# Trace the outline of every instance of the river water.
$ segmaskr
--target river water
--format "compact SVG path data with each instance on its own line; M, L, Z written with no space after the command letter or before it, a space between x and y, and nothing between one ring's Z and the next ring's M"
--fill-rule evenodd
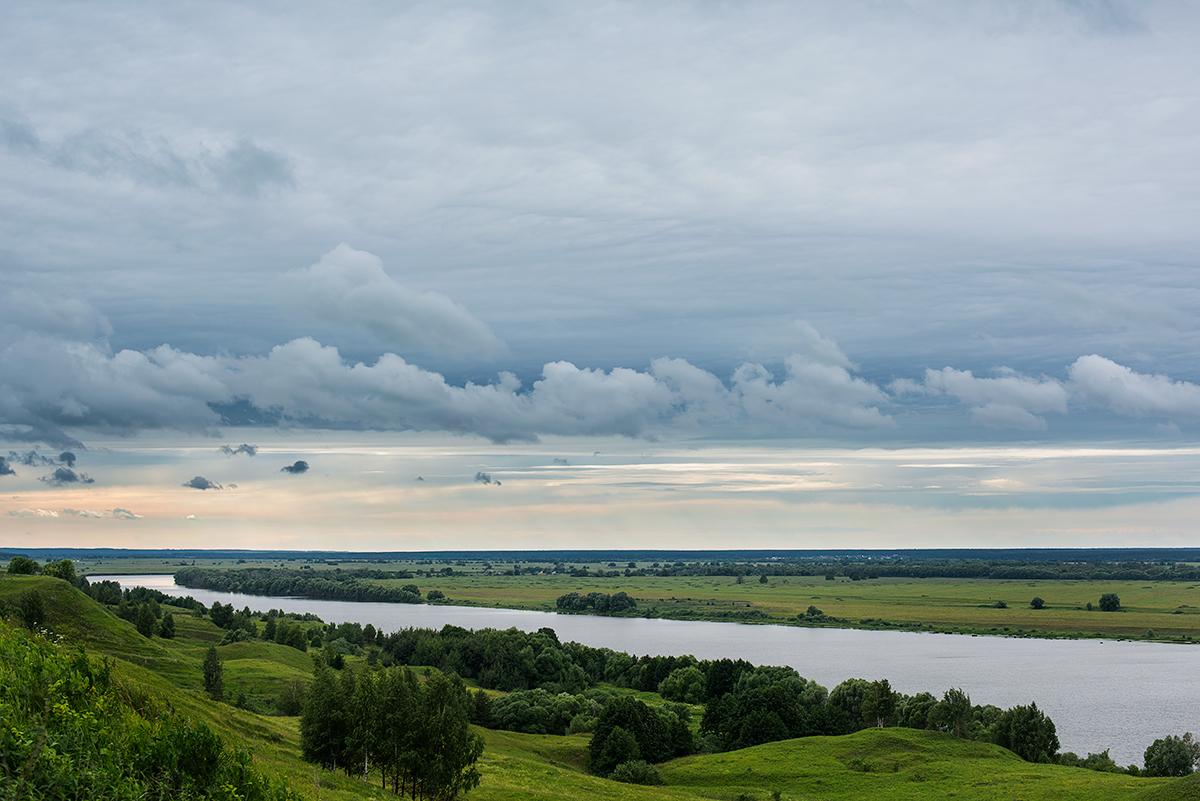
M1052 640L839 629L812 629L785 626L568 615L511 609L320 600L227 593L179 587L171 575L89 576L92 581L111 579L126 587L145 586L175 595L190 595L208 606L217 601L257 611L272 609L315 614L327 622L371 623L387 632L408 627L438 628L450 624L470 629L513 627L528 631L552 627L561 639L638 654L692 654L699 658L742 658L757 664L786 665L830 688L847 677L888 678L895 689L908 693L927 690L937 695L949 687L963 687L975 702L1005 707L1034 701L1055 721L1063 749L1083 754L1108 748L1118 764L1141 763L1144 748L1160 736L1200 730L1200 646L1105 640Z

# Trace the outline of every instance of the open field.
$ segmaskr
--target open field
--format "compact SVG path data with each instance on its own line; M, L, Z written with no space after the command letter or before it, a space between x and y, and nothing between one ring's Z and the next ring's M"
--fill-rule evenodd
M1200 641L1200 584L1184 582L884 578L859 581L803 576L771 577L765 585L748 576L741 584L733 577L656 577L578 578L562 575L487 576L469 575L422 577L417 581L423 591L439 589L454 603L553 611L556 597L568 592L627 592L639 602L637 614L680 619L728 620L864 628L897 628L948 632L1061 637L1104 637L1147 638L1172 641ZM1086 605L1109 591L1120 595L1122 612L1087 611ZM811 606L817 606L833 621L796 621ZM1041 597L1047 606L1037 611L1028 605L1033 597ZM383 579L378 583L399 585L410 581ZM996 601L1004 601L1008 608L995 608Z
M935 732L893 729L863 731L844 737L816 737L778 742L733 752L688 757L662 765L665 787L641 787L609 781L586 773L587 734L564 737L481 730L487 745L481 764L482 784L467 797L484 801L575 801L636 801L660 799L732 801L739 798L766 801L778 790L781 799L922 799L1060 801L1111 799L1115 801L1177 801L1200 798L1197 780L1145 779L1056 766L1029 764L997 746L959 740ZM118 671L186 714L205 720L224 736L250 749L259 767L290 782L296 790L313 799L394 798L371 783L313 767L298 759L298 719L263 715L212 702L199 691L200 655L218 632L210 623L177 614L179 633L175 640L144 639L130 625L61 581L38 577L0 577L0 600L10 601L31 587L44 592L50 605L49 625L69 643L84 644L94 654L115 657ZM287 681L306 675L307 654L269 643L251 642L219 647L226 666L227 691L250 687L263 698L277 693Z

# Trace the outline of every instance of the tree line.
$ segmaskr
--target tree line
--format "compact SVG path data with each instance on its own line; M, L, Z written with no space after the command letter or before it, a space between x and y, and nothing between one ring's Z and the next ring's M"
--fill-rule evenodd
M577 592L571 592L558 597L556 601L556 609L561 612L609 615L619 614L637 608L636 600L625 592L622 591L610 594L595 592L590 592L585 595Z
M422 603L428 600L443 600L444 596L440 592L428 598L423 597L418 587L412 584L395 587L370 583L375 579L395 579L397 574L379 570L329 571L319 572L278 568L252 568L241 570L226 570L195 567L184 567L174 573L175 581L181 586L227 592L237 592L255 595L296 596L316 599L402 603Z

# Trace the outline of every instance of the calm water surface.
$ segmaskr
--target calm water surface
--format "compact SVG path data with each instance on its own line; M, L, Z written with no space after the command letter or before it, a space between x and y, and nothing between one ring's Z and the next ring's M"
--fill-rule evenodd
M297 613L312 612L327 622L357 622L390 631L407 627L517 628L528 631L551 626L561 639L638 654L692 654L700 658L743 658L757 664L786 665L830 688L847 677L888 678L895 689L909 693L963 687L976 703L990 703L1002 707L1034 701L1055 720L1063 749L1084 753L1109 749L1119 764L1141 763L1144 748L1160 736L1200 730L1200 646L1097 640L1046 640L840 629L810 629L782 626L565 615L509 609L316 600L216 592L177 586L172 575L90 576L92 580L112 579L126 587L142 586L177 595L190 595L208 606L217 601L262 612L274 608Z

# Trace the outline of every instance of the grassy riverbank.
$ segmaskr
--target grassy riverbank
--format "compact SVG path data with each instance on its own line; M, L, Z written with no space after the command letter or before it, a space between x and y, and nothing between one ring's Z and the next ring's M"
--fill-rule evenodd
M1197 780L1147 779L1058 766L1028 764L1002 748L933 732L891 728L866 730L842 737L815 737L777 742L733 752L692 756L663 764L664 787L627 786L586 773L586 735L558 736L479 730L486 740L481 785L467 797L481 801L605 801L772 799L860 799L944 799L992 801L996 798L1054 801L1109 799L1116 801L1183 801L1200 797ZM302 796L313 799L394 798L371 783L308 765L299 759L297 718L263 715L209 700L200 690L200 657L222 632L208 621L177 610L178 634L174 640L145 639L129 624L62 581L41 577L0 577L0 601L11 603L24 591L38 589L47 601L47 623L62 639L64 648L86 647L93 656L111 656L118 673L186 715L204 721L230 742L248 749L261 771L287 781ZM285 646L256 641L218 647L225 665L227 694L244 690L264 699L278 694L288 682L307 679L308 656Z
M1200 584L1183 582L1002 580L992 579L874 579L855 582L841 576L831 582L820 576L770 577L765 584L750 576L740 583L733 577L665 577L577 578L561 575L488 576L468 574L420 579L421 590L440 590L455 603L553 611L556 597L568 592L627 592L639 601L635 615L681 619L775 623L858 628L911 630L1011 636L1141 638L1179 642L1200 642ZM1101 612L1097 606L1100 595L1117 592L1123 605L1120 612ZM805 614L811 605L823 611L825 618L811 618ZM1043 609L1031 609L1030 601L1037 596L1046 602ZM380 579L382 585L408 583L402 580Z

